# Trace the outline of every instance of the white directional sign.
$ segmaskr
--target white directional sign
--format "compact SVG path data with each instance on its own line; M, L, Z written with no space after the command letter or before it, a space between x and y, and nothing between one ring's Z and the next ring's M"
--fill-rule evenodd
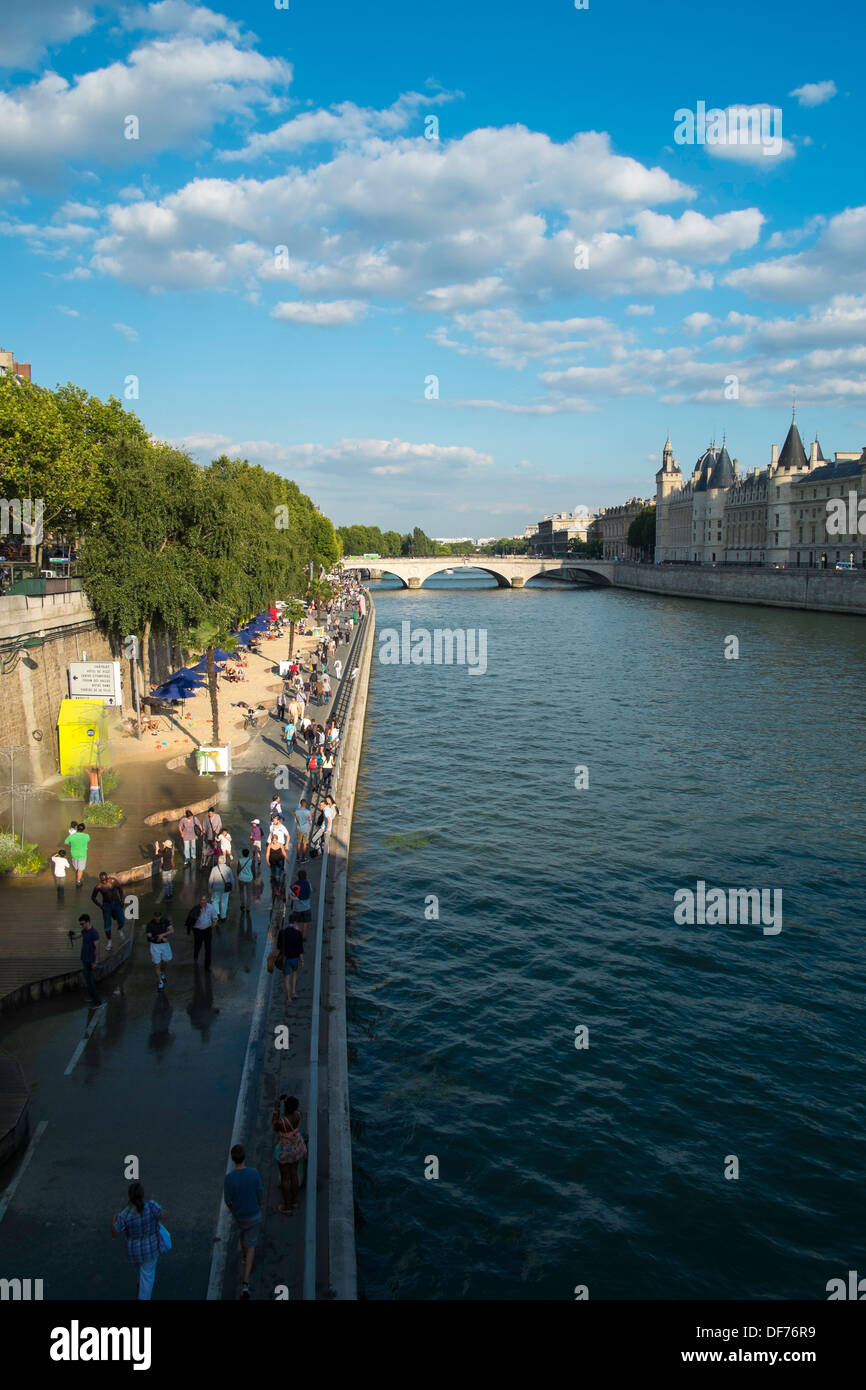
M102 699L106 705L120 706L122 702L120 663L112 661L104 662L74 662L69 664L69 692L70 698Z

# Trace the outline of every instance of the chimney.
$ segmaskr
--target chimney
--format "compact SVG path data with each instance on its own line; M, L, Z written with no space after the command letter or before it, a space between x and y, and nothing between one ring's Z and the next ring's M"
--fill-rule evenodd
M778 465L778 457L779 449L777 444L772 444L771 461L771 467L774 468Z
M812 441L810 451L810 468L814 467L818 460L818 442L817 439Z
M738 459L734 457L733 462L733 471L736 478L738 471Z

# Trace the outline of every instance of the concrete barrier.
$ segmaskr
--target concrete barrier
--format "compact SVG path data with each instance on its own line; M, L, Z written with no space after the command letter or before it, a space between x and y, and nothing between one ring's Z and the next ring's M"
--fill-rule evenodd
M331 883L330 950L328 1065L329 1153L328 1206L329 1280L335 1299L344 1301L357 1299L357 1279L354 1222L354 1207L349 1094L346 995L346 905L350 835L363 736L371 664L374 649L375 609L369 597L363 649L357 663L359 670L347 727L344 731L335 791L340 810L331 832L329 854L334 867Z
M805 610L866 615L866 575L833 571L811 572L792 570L743 570L697 566L640 565L621 563L614 567L613 586L670 596L783 607Z

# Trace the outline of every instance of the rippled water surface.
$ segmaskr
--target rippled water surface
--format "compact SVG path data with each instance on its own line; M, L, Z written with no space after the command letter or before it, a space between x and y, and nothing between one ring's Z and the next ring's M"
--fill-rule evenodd
M487 629L488 672L472 677L465 667L374 664L351 858L349 992L350 1062L360 1287L367 1298L563 1299L585 1283L591 1298L825 1298L826 1280L866 1266L863 1226L864 1120L864 701L866 620L552 585L505 592L456 575L414 592L373 585L378 627ZM758 925L677 926L672 895L701 879L709 886L782 889L784 930L765 936ZM740 660L724 660L725 637L739 636ZM577 765L588 766L590 787L574 788ZM439 920L424 919L428 895L438 898ZM438 1157L439 1179L424 1179L427 1157ZM575 1028L589 1029L589 1048L575 1048Z

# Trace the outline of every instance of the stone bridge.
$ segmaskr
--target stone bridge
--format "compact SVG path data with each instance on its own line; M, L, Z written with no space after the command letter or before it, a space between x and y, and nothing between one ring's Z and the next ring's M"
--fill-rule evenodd
M548 575L572 582L607 586L614 583L615 563L611 561L589 560L573 557L546 559L521 556L503 557L480 555L471 557L393 558L370 559L362 556L344 557L341 562L343 567L363 569L398 577L405 588L418 589L432 575L448 571L456 573L463 569L479 569L493 576L500 588L522 588L532 578Z

